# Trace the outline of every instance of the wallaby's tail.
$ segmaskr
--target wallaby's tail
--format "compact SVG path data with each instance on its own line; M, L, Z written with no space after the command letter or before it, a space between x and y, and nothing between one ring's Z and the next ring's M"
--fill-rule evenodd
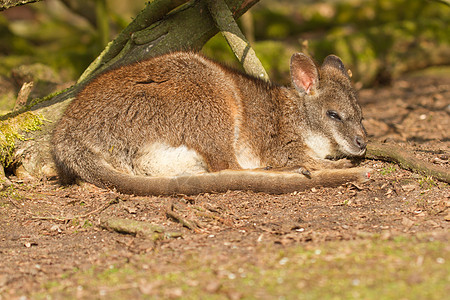
M251 190L257 192L264 192L274 194L290 193L296 191L301 191L321 186L326 187L335 187L350 182L360 182L369 180L371 170L366 168L334 169L330 169L312 172L310 179L299 173L282 172L258 170L226 170L218 172L200 174L191 176L187 175L168 177L152 177L138 176L121 173L111 168L105 167L96 170L102 185L113 188L122 193L140 195L168 195L183 194L187 195L211 192L225 192L229 190Z

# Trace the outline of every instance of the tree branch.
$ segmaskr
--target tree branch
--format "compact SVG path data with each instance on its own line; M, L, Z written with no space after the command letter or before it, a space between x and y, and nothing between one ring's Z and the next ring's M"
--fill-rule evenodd
M208 8L215 23L230 46L247 73L264 80L268 81L269 77L267 73L247 40L241 31L234 18L232 13L225 2L222 0L208 0Z
M13 7L27 4L41 1L43 0L3 0L1 1L0 2L0 11L2 11Z
M162 19L172 10L189 1L190 0L154 0L156 1L148 2L146 6L128 26L111 42L108 45L104 50L79 78L78 82L82 82L84 80L96 70L100 71L106 69L107 66L111 65L111 61L119 55L119 53L123 51L133 34L142 30Z

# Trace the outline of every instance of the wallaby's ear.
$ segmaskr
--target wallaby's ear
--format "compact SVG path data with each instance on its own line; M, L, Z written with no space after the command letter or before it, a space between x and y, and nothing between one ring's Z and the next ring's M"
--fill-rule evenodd
M349 75L345 68L345 67L342 61L338 56L334 55L330 55L326 57L323 63L321 68L325 68L330 67L337 69L342 72L345 76L349 77Z
M300 94L309 94L316 89L318 84L319 78L319 73L317 68L315 64L312 59L305 55L301 53L296 53L292 55L290 65L291 79L294 86Z

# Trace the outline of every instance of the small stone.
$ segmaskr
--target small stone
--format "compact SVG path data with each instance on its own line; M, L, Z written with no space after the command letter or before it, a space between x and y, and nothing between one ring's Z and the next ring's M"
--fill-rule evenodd
M0 274L0 287L1 287L5 286L8 282L9 279L7 275L5 274Z
M53 225L50 229L50 231L55 231L59 233L63 232L62 231L60 227L61 226L54 224L56 225Z
M172 299L176 298L180 298L183 294L183 290L180 288L174 288L169 290L165 293L167 297Z
M126 206L124 207L125 211L126 211L130 214L136 214L137 212L137 211L136 207L132 206Z
M161 281L149 282L142 280L138 286L139 289L142 294L146 295L150 295L156 292L162 284L162 282Z
M450 222L450 211L444 218L444 220Z
M404 217L402 219L402 225L403 225L409 229L410 228L414 225L414 221L408 218Z
M442 164L446 163L446 161L441 159L437 157L433 157L435 158L431 159L431 162L437 164Z
M211 281L206 285L205 290L210 293L214 293L218 292L222 285L221 284L219 281Z

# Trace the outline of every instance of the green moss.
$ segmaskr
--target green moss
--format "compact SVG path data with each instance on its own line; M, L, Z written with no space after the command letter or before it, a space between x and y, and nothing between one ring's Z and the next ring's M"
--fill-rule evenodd
M31 112L25 112L13 118L7 119L9 120L0 121L0 164L5 167L9 166L12 162L14 152L17 139L18 140L25 140L25 136L24 133L40 130L44 120L44 118Z

